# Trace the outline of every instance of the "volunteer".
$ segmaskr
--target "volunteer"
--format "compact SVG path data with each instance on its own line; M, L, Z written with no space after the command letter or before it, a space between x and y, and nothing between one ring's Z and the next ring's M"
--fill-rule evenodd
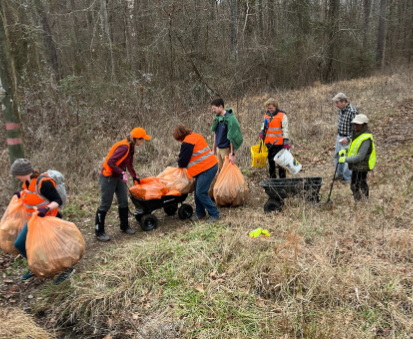
M218 98L211 101L212 110L215 115L213 124L210 130L215 133L214 135L214 142L212 150L213 154L218 157L219 170L221 170L226 156L229 156L229 161L235 165L235 151L237 151L243 142L243 139L238 121L232 109L225 109L224 99Z
M118 205L118 210L120 222L120 230L128 234L136 234L135 230L129 227L128 216L128 190L126 186L127 180L126 168L127 168L135 184L140 183L133 166L133 159L135 150L135 146L140 146L144 141L151 139L143 128L135 128L125 139L117 143L111 148L100 173L99 181L101 188L101 202L96 212L95 225L95 234L98 240L106 242L111 239L106 235L104 227L106 215L112 204L114 194L116 194Z
M348 150L349 144L352 137L352 121L358 113L357 109L353 105L348 102L348 97L343 93L338 93L332 100L337 108L339 108L337 134L335 150L334 157L335 165L339 164L337 168L337 173L334 180L340 180L343 184L351 182L351 176L352 174L349 168L347 163L342 164L338 162L339 158L339 152L344 149L344 150Z
M367 177L368 171L370 171L374 168L376 161L376 154L373 136L368 127L368 123L369 121L366 115L362 114L358 114L351 122L353 123L353 133L347 156L345 150L341 150L339 153L339 162L348 164L351 171L352 169L351 181L351 185L350 185L355 201L361 201L363 196L364 196L367 201L369 197L369 188L367 182Z
M177 125L173 133L173 138L181 143L181 147L178 162L178 167L183 168L187 168L187 173L190 178L195 178L195 190L194 192L196 208L196 215L191 218L192 221L197 221L206 217L206 209L210 217L206 222L213 223L220 217L219 212L209 196L208 191L213 179L218 171L218 162L217 158L212 152L202 135L193 132L184 125Z
M267 111L264 117L264 121L260 133L260 139L263 140L269 151L268 152L269 172L270 178L276 178L276 166L274 158L277 153L283 149L290 150L289 139L289 134L288 119L286 113L278 109L278 103L275 99L271 98L264 103L265 108ZM286 178L286 170L278 165L279 178Z
M26 211L29 220L37 208L39 217L52 216L61 218L58 208L62 205L62 200L56 189L56 183L46 175L42 175L38 184L38 191L40 195L36 193L36 189L37 181L40 176L39 172L33 169L32 163L29 160L20 158L14 161L11 167L11 172L17 179L23 183L23 190L13 193L22 201ZM26 248L26 241L28 230L28 225L26 224L17 237L14 245L19 251L23 257L27 259ZM56 286L64 281L75 271L70 267L67 271L59 275L55 282ZM22 278L23 281L28 281L36 275L29 270Z

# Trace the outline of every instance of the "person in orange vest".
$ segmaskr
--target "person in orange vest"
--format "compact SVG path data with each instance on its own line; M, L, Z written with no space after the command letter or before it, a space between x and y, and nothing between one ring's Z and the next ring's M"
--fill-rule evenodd
M95 234L98 240L106 242L111 239L105 233L104 227L106 215L112 204L114 193L118 201L118 208L120 223L120 230L128 234L136 234L135 230L129 227L128 218L128 190L126 186L127 179L126 168L127 168L135 184L141 182L137 176L133 166L133 158L135 151L135 146L139 146L143 144L144 140L150 140L151 138L143 128L135 128L125 139L112 146L106 159L102 166L100 174L99 181L101 188L101 202L97 210L95 220Z
M33 213L37 211L39 217L52 216L62 218L59 209L63 202L56 188L56 183L46 175L42 175L41 182L36 183L41 174L33 168L32 163L27 159L20 158L15 160L11 167L11 172L17 179L23 183L23 190L13 193L22 201L26 211L29 220ZM26 224L17 237L14 245L19 251L23 257L27 259L26 248L26 241L28 230L28 225ZM67 271L59 275L55 282L56 286L64 281L75 271L70 267ZM23 281L28 281L36 276L29 270L22 278ZM36 189L38 183L38 194Z
M279 110L277 101L271 97L264 104L267 111L264 117L264 123L262 126L260 133L260 139L263 140L268 150L269 173L271 178L276 178L276 165L274 159L275 155L282 149L290 149L289 140L288 118L284 111ZM286 170L279 166L279 178L286 178Z
M209 196L208 191L213 180L218 170L218 160L210 148L202 135L193 132L184 125L177 125L173 133L174 139L182 143L178 160L178 167L183 168L187 168L187 173L190 178L195 178L195 189L194 193L196 208L196 215L191 218L192 221L197 221L206 217L206 209L210 217L206 222L213 223L220 217L219 212Z

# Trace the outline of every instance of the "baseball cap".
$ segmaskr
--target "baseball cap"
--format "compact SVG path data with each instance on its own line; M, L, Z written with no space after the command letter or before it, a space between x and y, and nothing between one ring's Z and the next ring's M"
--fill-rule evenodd
M366 115L362 114L357 114L359 115L356 115L354 119L350 122L352 123L359 124L366 124L370 121L369 120Z
M336 96L331 100L336 102L339 101L344 100L348 100L347 96L343 93L339 92L341 93L336 94Z
M150 140L151 138L150 136L146 134L146 132L143 128L137 127L139 128L134 128L131 133L133 138L140 139L142 138L146 140Z

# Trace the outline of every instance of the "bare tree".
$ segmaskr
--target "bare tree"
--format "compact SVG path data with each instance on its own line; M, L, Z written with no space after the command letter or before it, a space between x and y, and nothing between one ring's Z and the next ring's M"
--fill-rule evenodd
M380 0L380 8L379 23L378 30L377 43L376 64L378 68L383 68L384 66L384 58L385 42L386 16L387 4L387 0Z

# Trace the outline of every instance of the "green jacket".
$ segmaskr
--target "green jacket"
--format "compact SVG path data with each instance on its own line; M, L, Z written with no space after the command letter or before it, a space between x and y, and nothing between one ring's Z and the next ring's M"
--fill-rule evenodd
M225 110L229 113L227 116L215 116L213 124L210 131L214 132L216 131L218 124L223 122L227 125L228 129L227 137L233 146L235 150L238 150L241 145L243 141L242 135L238 121L233 112L231 108Z

